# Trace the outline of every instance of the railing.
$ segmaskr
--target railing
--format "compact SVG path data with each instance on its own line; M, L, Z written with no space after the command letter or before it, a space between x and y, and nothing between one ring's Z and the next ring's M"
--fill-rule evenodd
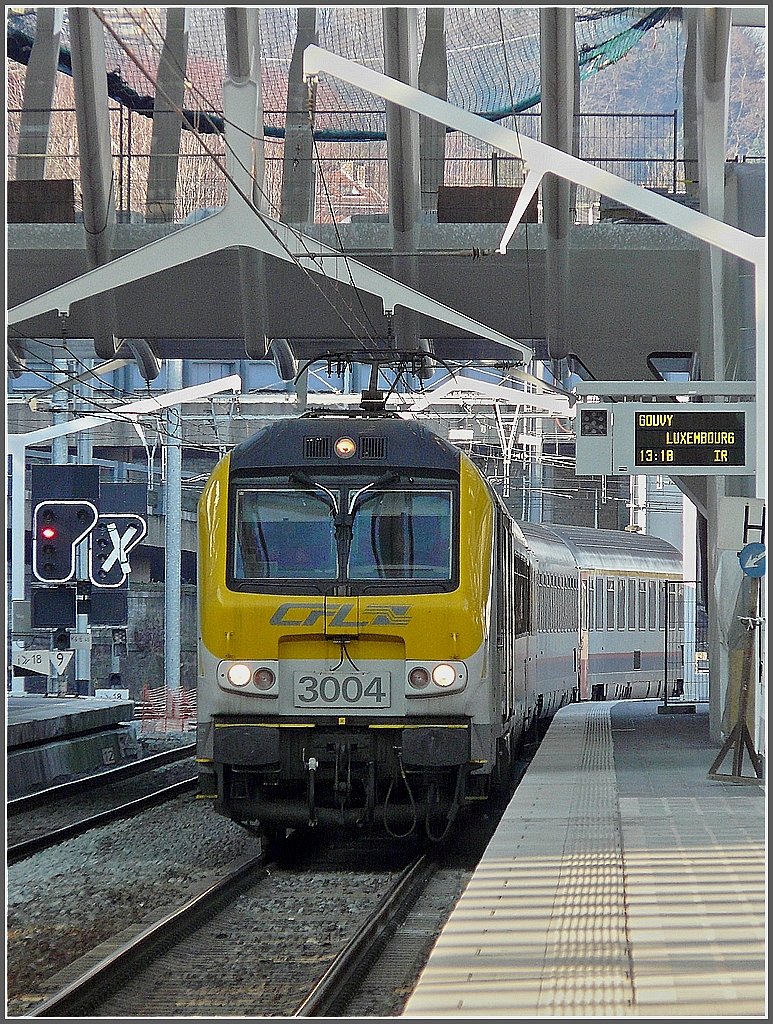
M695 582L665 581L664 586L665 649L664 653L667 688L676 686L677 699L705 702L709 699L708 628L706 612L701 602L699 585Z
M667 114L615 114L585 113L578 115L579 157L642 186L678 193L685 190L684 162L680 157L677 111ZM315 222L343 222L355 218L388 214L387 141L372 138L314 142ZM122 106L109 107L113 160L113 184L118 221L143 220L146 206L152 120ZM222 136L183 131L178 162L177 193L173 219L177 223L203 215L203 211L223 206L228 188L223 172L213 163L212 154L223 164L226 150ZM442 179L446 185L520 185L524 180L524 163L460 132L448 132ZM76 211L82 208L75 108L53 109L45 176L72 179L76 182ZM265 191L269 213L280 215L284 141L269 133L265 142ZM353 131L385 132L385 111L353 110L346 113ZM575 191L575 221L585 223L599 219L599 195L578 187ZM8 179L15 178L21 110L8 110ZM540 139L541 115L526 113L503 119L502 125L532 138ZM285 111L265 111L265 123L270 130L284 127ZM325 130L334 111L319 111L315 116L315 130Z

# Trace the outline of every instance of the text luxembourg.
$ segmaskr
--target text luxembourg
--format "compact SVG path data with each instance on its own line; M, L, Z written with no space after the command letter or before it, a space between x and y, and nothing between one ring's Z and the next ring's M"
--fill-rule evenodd
M693 445L727 445L731 446L735 444L735 431L666 431L664 443L666 446Z

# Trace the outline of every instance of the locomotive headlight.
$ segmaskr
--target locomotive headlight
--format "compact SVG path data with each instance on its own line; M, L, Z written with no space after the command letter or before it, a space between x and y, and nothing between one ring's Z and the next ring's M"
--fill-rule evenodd
M444 687L449 687L456 681L457 677L456 669L451 665L446 663L442 663L435 666L432 672L432 679L437 686Z
M336 440L334 447L335 454L340 458L345 459L351 458L355 454L356 446L354 440L348 437L341 437Z
M217 672L218 684L223 690L232 692L238 691L240 696L276 700L279 695L278 679L279 675L279 661L255 660L241 662L223 661L219 664Z
M426 668L418 666L410 670L408 677L408 681L411 686L416 689L421 689L427 686L430 680L430 675Z
M237 663L230 666L227 672L227 678L230 683L235 686L246 686L250 681L252 677L252 670L245 664Z
M270 668L264 667L260 667L254 674L253 680L257 688L263 690L271 689L275 682L275 674Z

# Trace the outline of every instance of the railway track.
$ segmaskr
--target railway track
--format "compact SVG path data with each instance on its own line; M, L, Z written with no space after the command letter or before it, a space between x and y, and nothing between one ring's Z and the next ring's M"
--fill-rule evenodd
M470 808L452 838L432 849L432 857L419 858L420 845L332 835L330 830L301 830L290 835L283 847L236 855L230 880L203 876L204 894L188 889L188 904L177 911L170 891L160 887L155 897L163 915L140 917L123 929L105 933L101 945L85 947L78 960L68 960L44 984L26 984L38 997L22 1005L25 1016L186 1017L215 1016L319 1016L358 1017L399 1015L447 916L466 884L500 815L492 808ZM526 751L513 776L516 784L533 751ZM210 871L219 872L223 860L215 857ZM182 825L183 850L188 825Z
M188 903L131 937L26 1015L39 1017L165 1015L189 1016L276 1013L283 1016L326 1016L355 990L375 951L381 948L432 876L436 865L422 854L388 882L381 876L367 907L359 908L362 921L358 928L319 951L305 952L294 916L272 907L271 883L289 891L298 868L268 862L264 856L247 859ZM269 954L277 974L270 979L274 1004L268 1008L255 973L255 935L272 930L279 955ZM283 956L295 961L292 980L281 980ZM294 931L296 946L288 935L277 935L277 917L286 917L283 931ZM180 962L188 964L185 978L178 986L174 981ZM192 977L205 959L216 972ZM296 833L287 840L299 850L308 839ZM333 929L334 919L318 923L320 932ZM243 959L239 951L250 946L254 955ZM331 890L334 884L328 877L324 886ZM350 891L339 902L350 900Z
M193 756L196 745L188 745L107 771L61 784L8 802L9 844L7 850L7 863L15 863L33 854L97 827L135 814L142 810L194 789L197 781L195 775L190 775L169 785L154 785L151 791L136 795L137 783L142 778L140 788L144 788L152 774ZM107 807L94 811L94 803L108 803Z

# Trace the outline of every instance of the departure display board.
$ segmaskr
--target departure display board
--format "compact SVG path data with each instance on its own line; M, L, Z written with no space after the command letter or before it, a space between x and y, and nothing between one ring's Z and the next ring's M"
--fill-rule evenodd
M670 467L682 466L714 468L745 466L746 460L745 417L743 411L702 411L698 405L686 410L664 411L662 406L655 411L638 409L634 415L634 466L639 467L663 467L665 471Z

